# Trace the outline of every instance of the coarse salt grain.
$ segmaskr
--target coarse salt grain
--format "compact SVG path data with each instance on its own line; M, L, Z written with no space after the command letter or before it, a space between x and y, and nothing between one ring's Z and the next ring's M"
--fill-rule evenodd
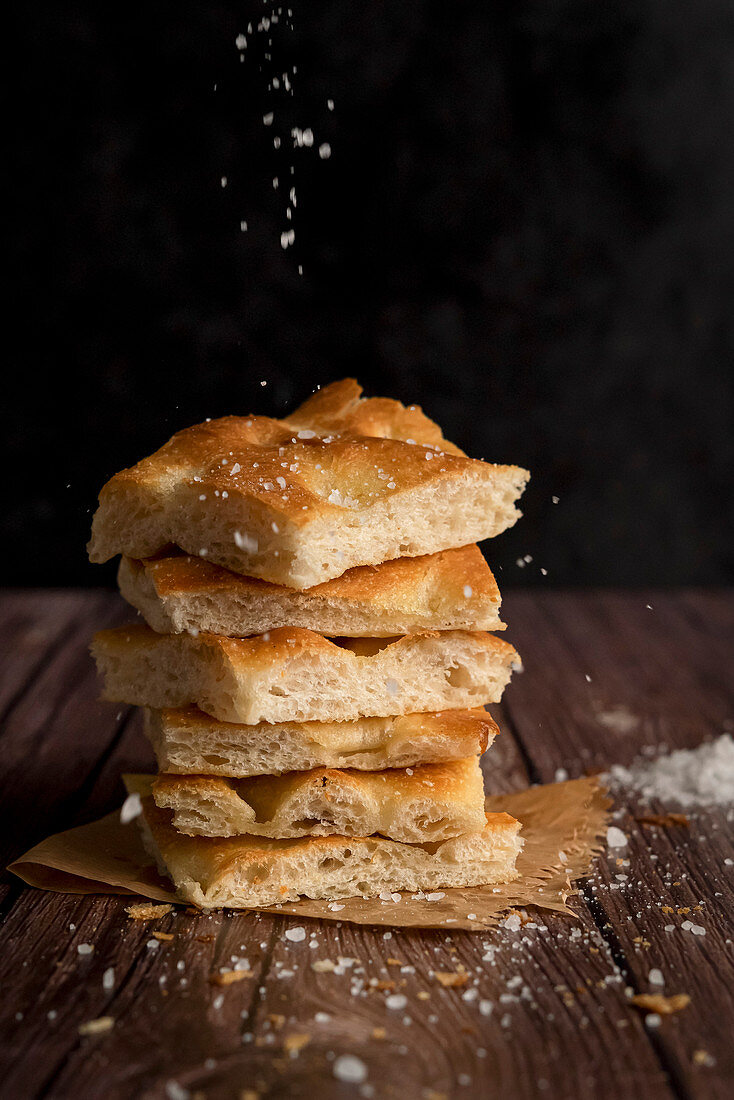
M123 825L127 824L139 816L142 811L142 807L140 794L136 793L128 795L123 804L120 811L120 821Z
M333 1067L333 1076L338 1080L348 1083L353 1083L358 1084L364 1082L367 1077L367 1068L364 1062L355 1056L347 1054L348 1055L340 1055L335 1061Z
M306 932L304 927L300 926L295 928L290 928L285 931L285 938L293 942L300 942L306 939Z
M77 946L77 951L80 956L87 956L92 954L94 950L94 945L87 943L82 943Z
M607 846L610 848L617 848L626 847L628 843L628 840L625 834L617 826L610 826L607 830Z

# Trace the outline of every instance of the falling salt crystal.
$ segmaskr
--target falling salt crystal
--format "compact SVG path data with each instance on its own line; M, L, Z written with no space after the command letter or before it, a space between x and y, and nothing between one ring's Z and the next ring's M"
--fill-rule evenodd
M617 826L610 826L607 830L607 846L610 848L617 848L626 847L628 843L628 840L625 834Z
M242 50L246 48L247 44L247 37L241 33L236 36L235 43L238 50Z
M220 182L222 188L226 188L227 186L228 180L226 176L222 176Z
M274 112L269 112L263 115L263 123L266 127L272 125L274 117Z
M469 585L465 585L463 588L463 595L465 599L470 599L473 593L472 587Z
M493 1003L488 1000L484 999L479 1001L479 1011L481 1015L486 1017L490 1016L493 1010Z
M555 772L555 782L563 782L567 781L569 777L568 772L565 768L558 768Z
M659 1027L662 1021L662 1017L656 1013L650 1013L645 1016L645 1023L647 1027L654 1029Z
M114 968L110 967L103 972L102 984L104 991L111 991L114 986Z
M392 1010L402 1010L407 1004L407 998L404 994L397 993L393 994L390 994L386 999L385 1003L387 1007Z
M331 147L329 143L325 142L320 144L318 149L319 157L322 159L328 159L331 155Z
M700 925L692 924L690 930L693 935L700 936L706 935L706 931L704 927Z
M314 1020L318 1023L322 1023L324 1024L330 1022L331 1017L328 1013L321 1011L315 1013Z
M87 956L92 954L94 950L94 946L90 944L86 943L82 943L77 946L77 951L80 956Z
M240 229L242 232L246 232L248 228L248 225L246 220L242 220L241 222L240 220Z
M664 986L665 982L661 969L653 968L649 971L648 980L651 985Z
M327 106L328 110L333 111L334 107L334 103L333 99L327 99Z
M304 927L300 926L299 927L286 929L285 938L293 942L300 942L306 939L306 931Z
M146 946L148 950L157 950L160 946L160 941L154 938L152 938L147 941Z
M366 1065L357 1056L346 1054L348 1055L340 1055L335 1061L333 1067L333 1076L338 1080L348 1083L360 1084L366 1080L368 1071Z

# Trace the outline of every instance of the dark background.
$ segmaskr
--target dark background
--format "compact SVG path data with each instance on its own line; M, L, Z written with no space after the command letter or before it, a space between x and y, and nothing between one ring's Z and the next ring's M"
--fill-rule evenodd
M115 570L87 565L84 547L96 494L103 481L190 422L230 412L281 414L318 385L349 373L369 391L419 402L471 455L528 466L533 473L521 524L488 547L501 584L694 584L732 581L732 325L734 293L734 8L728 0L540 0L536 3L336 0L293 4L293 23L251 35L241 63L234 37L274 7L253 3L25 4L7 41L21 71L12 83L10 178L16 192L8 238L11 318L6 334L4 531L6 584L108 583ZM309 127L333 152L323 161L314 148L292 148L292 126ZM269 79L295 64L294 95L266 90ZM298 202L291 224L284 217L292 164ZM279 234L293 226L296 245L283 251Z

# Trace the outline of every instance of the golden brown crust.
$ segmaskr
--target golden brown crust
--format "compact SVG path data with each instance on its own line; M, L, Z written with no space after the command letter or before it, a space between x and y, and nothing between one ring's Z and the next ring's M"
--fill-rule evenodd
M429 419L418 405L403 406L398 400L384 398L362 398L363 389L355 379L348 378L330 384L318 390L284 421L298 428L307 428L346 432L355 435L381 437L418 442L436 447L448 453L463 455L463 451L445 439L439 426Z
M207 774L236 778L310 770L316 767L348 768L372 771L384 769L412 767L421 763L436 763L484 753L499 730L485 709L453 710L347 721L326 721L263 723L249 726L219 721L194 708L147 710L145 717L145 732L153 745L161 771L179 774Z
M118 553L137 558L149 557L173 542L193 555L204 556L234 571L303 589L340 574L350 567L444 549L494 535L518 518L514 504L529 475L518 467L496 466L438 449L437 444L403 441L402 429L420 422L431 439L441 432L416 410L406 410L396 402L364 403L360 411L336 416L337 431L322 425L323 411L317 415L318 430L264 417L224 417L180 431L154 454L116 475L102 488L89 546L90 560L104 561ZM348 434L340 426L353 423L394 434L393 438ZM432 509L432 524L424 522L425 510ZM330 405L328 393L321 402Z
M151 777L125 776L127 789L140 794L143 801L142 831L162 870L170 874L180 898L205 908L263 906L294 900L303 895L316 898L342 898L356 895L373 896L384 890L413 890L509 881L516 877L515 860L521 846L518 822L507 814L486 814L484 830L435 844L408 845L377 836L358 838L331 836L277 839L247 835L225 838L187 837L171 827L171 812L159 809L150 795Z
M244 833L280 838L320 835L371 835L377 833L405 843L434 842L483 828L484 812L483 780L477 756L448 762L371 772L348 769L320 768L277 776L263 776L247 779L228 779L206 775L159 775L153 784L153 796L158 807L174 810L174 827L189 835L228 836Z
M259 579L236 574L200 557L172 553L139 562L123 557L118 578L122 594L159 632L206 631L233 636L246 636L288 625L305 627L327 635L382 636L407 633L422 629L505 629L499 618L500 593L494 578L477 545L472 545L414 558L397 559L374 566L356 567L339 577L301 592Z

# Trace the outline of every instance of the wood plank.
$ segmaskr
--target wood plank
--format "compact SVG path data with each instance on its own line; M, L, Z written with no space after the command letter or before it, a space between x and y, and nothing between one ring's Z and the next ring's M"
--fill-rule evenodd
M636 985L654 964L674 975L691 964L691 937L679 931L663 959L633 943L660 915L636 889L598 890L575 925L556 917L540 928L482 934L397 931L387 940L383 930L309 922L303 943L284 938L298 920L242 914L190 915L181 911L150 927L127 921L122 899L70 897L24 890L4 921L2 933L11 947L0 964L4 993L0 1026L13 1037L0 1056L7 1096L160 1097L176 1085L215 1100L255 1088L264 1095L351 1097L361 1091L334 1078L334 1059L355 1054L367 1066L366 1095L430 1097L430 1093L565 1097L593 1090L604 1096L720 1095L722 1063L682 1072L698 1034L689 1028L690 1010L651 1034L624 998L615 958ZM488 790L512 790L528 781L523 762L547 779L586 750L585 766L633 757L635 738L599 725L598 714L611 707L637 706L650 737L668 732L645 692L629 693L638 672L630 657L625 598L600 608L582 596L564 596L571 627L559 631L552 598L536 616L519 595L504 601L528 670L506 694L508 725L484 763ZM117 718L118 709L97 703L82 667L86 642L80 627L40 682L37 699L14 716L10 736L44 758L27 780L18 770L18 749L7 760L26 796L33 780L49 800L49 817L97 815L120 800L119 771L141 767L150 758L136 719ZM653 895L665 860L685 860L677 846L645 864L646 850L631 850L632 865ZM234 956L247 955L254 975L224 989L209 983L210 972ZM686 645L696 647L694 613L720 619L697 606L661 611L661 632L684 614ZM106 1013L116 1019L112 1032L80 1038L78 1024ZM442 988L430 971L456 971L460 964L472 976L463 987ZM341 956L358 959L341 974L313 971L311 961ZM394 991L352 992L354 979L406 982ZM719 687L698 712L716 723L727 708ZM661 674L670 656L656 634L649 665ZM701 879L682 879L684 899L709 889L704 866ZM102 614L88 605L95 618L125 616L117 602L106 596ZM309 1041L294 1058L286 1049L287 1036L309 1034ZM152 928L173 932L175 940L147 949ZM704 690L689 669L675 703L687 692ZM600 618L616 641L593 647ZM389 1009L385 997L397 990L407 997L406 1009ZM620 870L614 863L600 872L609 887ZM79 942L96 943L91 959L77 955ZM102 974L113 965L115 988L102 989ZM58 677L73 685L71 704L59 690ZM63 740L74 721L72 762ZM680 723L697 713L690 698ZM709 952L708 933L694 948ZM493 1003L489 1017L479 1010L482 1001ZM714 645L713 665L722 659L721 647ZM519 732L523 752L516 747L511 727ZM308 947L313 926L320 946ZM388 957L416 970L403 972ZM626 744L630 757L615 751Z
M180 1085L209 1097L228 1096L244 1079L264 1095L310 1096L316 1088L325 1097L345 1095L345 1085L334 1077L335 1060L344 1055L356 1056L367 1070L366 1082L377 1096L451 1094L456 1086L474 1090L488 1086L521 1098L558 1085L564 1095L591 1086L602 1096L618 1096L620 1085L648 1096L671 1096L640 1021L623 1002L616 966L589 916L572 938L569 922L556 918L539 930L531 929L520 935L502 932L477 937L464 933L389 931L321 922L275 921L273 954L255 1011L244 1030L245 1047L222 1064L183 1071L175 1078ZM511 737L503 735L487 764L489 790L500 792L525 785L526 776ZM454 973L461 964L471 976L465 987L443 988L432 972ZM565 1004L555 987L572 976L571 1004ZM343 972L317 972L311 966L315 960L335 963ZM406 996L406 1008L390 1008L392 992ZM288 1045L307 1035L308 1043L293 1057ZM292 942L285 932L303 926L305 939ZM370 981L395 983L395 989L372 989ZM84 1066L74 1065L74 1079L84 1075ZM513 984L522 973L524 996ZM408 971L387 962L397 957ZM579 1028L588 1041L579 1043Z
M633 761L644 747L690 748L723 731L734 712L734 599L691 592L682 598L654 593L637 596L606 594L573 598L565 594L509 597L507 615L526 664L522 690L507 693L508 713L541 781L552 780L559 766L575 773ZM729 1096L734 1067L731 1039L733 966L728 916L734 905L729 859L734 859L731 829L725 810L710 809L692 814L690 830L652 829L635 821L643 809L633 794L621 794L619 824L630 840L628 849L610 852L585 892L634 992L650 992L649 971L658 967L665 977L667 993L689 993L692 1004L681 1016L666 1020L650 1035L677 1089L686 1095ZM706 936L695 936L680 927L686 918L706 928Z
M88 594L71 619L63 619L63 646L49 649L32 682L17 699L3 722L0 773L0 855L4 863L70 819L83 799L83 785L117 733L127 708L112 708L98 700L99 684L87 649L94 629L120 622L126 615L118 599L107 593Z

